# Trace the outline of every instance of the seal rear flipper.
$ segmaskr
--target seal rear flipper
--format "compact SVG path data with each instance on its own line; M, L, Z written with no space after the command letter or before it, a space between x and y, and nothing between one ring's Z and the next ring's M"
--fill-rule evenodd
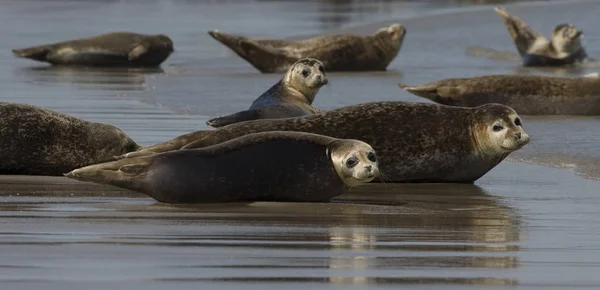
M217 128L231 124L240 122L244 121L260 119L262 114L257 110L247 110L225 116L212 119L206 122L207 125L212 127Z
M289 67L301 58L291 55L286 49L263 46L251 40L247 40L240 43L240 47L244 52L244 59L254 66L255 68L264 73L285 72L289 69Z
M25 58L31 59L39 61L47 61L47 57L50 52L52 51L52 47L48 46L38 46L36 47L27 48L21 49L13 49L12 52L16 57Z
M438 86L433 84L428 84L420 86L409 86L405 84L401 83L398 83L398 86L404 90L411 93L412 94L421 97L434 101L439 97L437 93Z
M112 185L132 190L140 190L137 184L136 180L143 178L152 162L151 157L143 157L139 158L132 158L92 165L76 169L68 173L64 174L65 177L81 181Z
M543 35L536 31L531 28L526 22L515 16L509 14L505 8L501 7L496 7L495 12L502 17L504 23L517 49L521 55L526 54L531 47L537 42L548 41Z

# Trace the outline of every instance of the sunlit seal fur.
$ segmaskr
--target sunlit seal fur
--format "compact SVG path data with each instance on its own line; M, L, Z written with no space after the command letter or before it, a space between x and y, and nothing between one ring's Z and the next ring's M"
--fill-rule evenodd
M274 131L247 135L212 146L200 149L175 151L144 157L132 158L80 168L65 175L75 179L113 185L147 194L158 201L169 203L205 203L228 202L269 201L304 202L326 201L345 192L348 188L373 180L379 173L377 158L373 149L366 143L356 140L342 140L320 135L297 132L278 132Z
M248 110L225 116L212 119L207 122L207 125L214 127L221 127L229 124L256 119L271 119L295 117L318 113L323 111L312 106L312 104L320 88L324 85L328 83L322 63L314 59L301 59L293 65L279 81L254 101Z
M25 58L57 65L94 66L99 67L118 66L127 67L157 67L170 56L174 50L172 41L167 35L147 35L124 32L114 32L83 39L72 40L28 48L11 50L14 55L21 58Z
M588 58L587 54L581 43L582 31L577 29L571 24L559 24L553 29L550 41L529 26L526 22L515 16L511 15L502 7L496 7L495 10L503 20L514 43L521 57L524 66L534 66L538 67L545 66L559 66L570 65L583 62Z
M348 35L333 35L323 36L297 41L273 40L264 39L260 40L252 39L242 36L229 35L216 30L208 32L211 36L232 50L261 72L266 73L287 71L293 63L303 58L314 58L322 61L327 72L338 71L384 71L400 50L407 29L399 24L393 24L388 27L381 28L373 34L368 36Z
M418 86L410 86L399 84L401 88L413 94L444 105L474 107L489 103L500 103L511 107L523 115L600 115L600 79L595 75L574 78L566 77L533 76L521 75L490 75L470 78L459 78L445 79Z
M92 164L114 160L113 156L134 151L140 147L123 132L115 126L83 120L36 106L21 104L0 102L0 174L45 175L59 176L76 168Z
M180 149L189 149L209 146L250 133L276 130L309 132L344 139L356 139L369 143L377 152L383 181L400 182L437 182L472 183L494 167L512 152L519 149L529 142L529 137L523 130L520 119L516 112L509 107L498 104L489 104L474 108L444 106L435 104L396 102L376 102L345 107L318 114L286 119L256 120L229 125L215 130L199 131L183 135L166 142L143 148L120 157L132 157Z

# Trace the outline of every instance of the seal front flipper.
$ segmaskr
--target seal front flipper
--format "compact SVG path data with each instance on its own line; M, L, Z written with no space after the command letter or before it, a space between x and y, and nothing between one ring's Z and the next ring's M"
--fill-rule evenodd
M139 58L143 55L149 51L151 44L146 42L139 42L141 43L136 43L129 52L128 55L128 59L129 61L133 61Z
M33 60L42 61L47 61L47 58L48 54L54 49L50 46L44 45L45 46L40 46L28 48L20 49L13 49L12 52L16 57L32 59Z
M496 13L501 16L508 31L517 49L521 55L525 55L529 50L536 42L548 42L548 40L541 34L530 27L526 22L515 16L509 14L505 8L499 6L494 9Z

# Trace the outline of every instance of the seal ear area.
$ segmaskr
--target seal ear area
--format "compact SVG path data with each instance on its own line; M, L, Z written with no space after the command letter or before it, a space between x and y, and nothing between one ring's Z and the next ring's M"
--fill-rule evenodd
M44 61L47 60L47 55L52 51L51 47L47 46L38 46L36 47L27 48L21 49L13 49L12 52L14 56L21 58L26 58L40 61Z

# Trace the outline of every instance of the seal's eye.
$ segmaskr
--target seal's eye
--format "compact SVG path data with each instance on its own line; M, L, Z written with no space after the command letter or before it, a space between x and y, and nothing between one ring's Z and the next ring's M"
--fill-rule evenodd
M358 162L357 158L353 157L352 157L346 160L346 167L351 168L355 167L358 163Z
M369 152L367 155L368 160L372 162L377 162L377 158L374 152Z
M302 70L302 73L303 77L307 77L311 74L311 70L307 68L306 68Z
M516 118L514 122L515 125L518 126L522 126L520 118Z
M319 65L318 68L319 71L323 73L324 73L324 69L323 66Z
M505 129L500 125L494 125L493 128L494 131L497 132L502 131L500 130Z

